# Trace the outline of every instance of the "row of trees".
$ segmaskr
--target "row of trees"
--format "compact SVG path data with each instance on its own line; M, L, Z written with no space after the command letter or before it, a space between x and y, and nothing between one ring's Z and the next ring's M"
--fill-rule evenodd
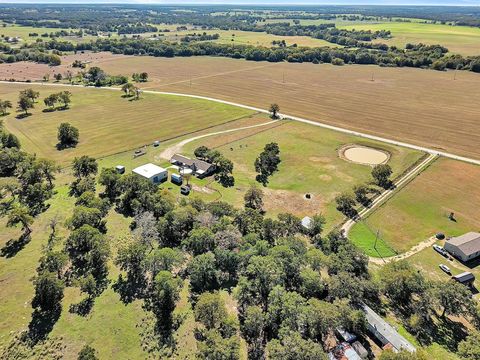
M339 211L349 218L355 218L358 213L356 209L357 202L364 207L369 207L371 200L371 195L378 195L381 191L377 188L386 189L392 188L393 184L390 178L393 172L391 168L388 164L381 164L374 166L371 173L373 181L368 184L364 184L356 185L353 189L353 194L347 193L342 193L335 198L336 206L337 210Z
M63 110L68 109L69 105L71 102L72 93L68 91L62 91L60 92L51 94L44 99L45 104L51 111L55 110L55 107L57 103L61 103L63 104L62 108Z

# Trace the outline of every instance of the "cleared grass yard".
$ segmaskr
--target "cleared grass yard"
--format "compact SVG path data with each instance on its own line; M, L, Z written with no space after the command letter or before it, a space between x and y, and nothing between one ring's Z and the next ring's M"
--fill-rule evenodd
M480 220L478 216L478 204L480 200L480 167L456 161L445 159L439 159L410 183L402 189L390 200L369 216L365 221L368 227L361 223L354 226L349 237L372 256L378 256L373 249L376 233L379 228L381 238L392 248L399 252L404 252L438 232L442 232L449 236L457 236L469 231L478 231L480 227ZM455 213L456 222L447 219L451 211Z
M408 23L396 22L384 22L380 23L360 23L344 25L338 24L339 28L362 30L370 30L374 31L381 30L390 30L392 34L392 39L378 39L374 42L386 43L385 44L398 46L403 48L408 43L439 44L448 48L450 52L465 55L480 55L480 29L474 27L445 25L437 24L427 24L415 22Z
M15 112L3 119L7 128L19 137L25 149L40 156L52 159L64 164L76 156L87 154L96 158L150 144L156 140L163 140L251 115L251 111L227 105L201 100L170 96L143 94L140 101L131 101L121 97L122 93L108 90L77 88L68 88L73 94L71 108L65 111L41 112L45 107L40 101L36 104L31 116L17 120ZM61 122L68 122L79 129L80 141L76 148L58 151L55 146L57 142L57 128ZM19 90L32 87L41 92L40 100L51 93L67 89L65 88L43 87L39 85L25 85L1 84L0 88L3 98L16 102Z
M281 121L267 129L258 128L254 133L235 132L227 138L223 136L214 136L186 144L184 153L193 154L193 150L198 146L203 145L214 147L234 162L235 187L224 188L215 183L209 185L221 193L222 199L239 207L243 206L243 195L250 185L255 183L255 176L254 161L267 143L277 142L280 148L282 161L279 167L279 171L272 176L267 187L263 189L265 193L265 209L270 216L283 212L291 212L299 216L312 215L316 213L322 213L326 216L329 228L335 226L343 218L335 208L333 198L341 192L350 191L354 185L370 181L371 166L353 164L339 158L337 150L345 144L353 143L377 147L389 151L392 155L389 163L398 175L423 155L419 152L365 140L305 124L285 121ZM308 200L304 198L305 193L311 193L312 199Z

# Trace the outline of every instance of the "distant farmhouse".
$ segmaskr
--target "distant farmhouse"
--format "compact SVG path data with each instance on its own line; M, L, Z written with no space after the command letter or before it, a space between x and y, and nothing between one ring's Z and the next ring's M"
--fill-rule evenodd
M445 242L444 249L447 251L453 256L462 261L467 262L475 259L480 257L480 233L474 232L470 232L461 236L453 238Z
M370 333L382 344L383 348L391 348L395 352L400 352L401 350L405 350L411 352L415 352L416 348L401 335L389 324L379 315L369 307L365 304L361 307L364 313L367 321L367 328Z
M194 175L199 178L203 178L212 174L215 170L215 166L205 161L197 159L192 159L185 156L178 154L174 154L170 160L171 164L179 166L181 168L186 168L191 169Z
M142 177L150 181L155 184L158 184L168 179L168 171L163 168L151 163L143 165L132 170L132 174L133 173Z

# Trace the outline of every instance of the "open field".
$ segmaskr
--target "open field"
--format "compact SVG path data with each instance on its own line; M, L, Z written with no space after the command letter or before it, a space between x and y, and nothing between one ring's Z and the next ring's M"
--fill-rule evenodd
M338 28L361 30L370 30L374 31L381 30L390 30L392 34L392 39L377 39L376 42L384 43L390 45L394 45L402 48L408 43L439 44L448 48L450 52L465 55L480 55L480 29L474 27L445 25L437 24L426 24L413 22L409 23L395 22L383 22L379 23L361 23L344 25L339 23Z
M354 226L349 236L352 240L374 256L373 247L377 230L381 231L378 236L381 238L378 245L386 244L398 252L404 252L440 231L448 236L457 236L469 231L478 231L480 227L480 221L477 215L477 204L480 200L480 167L446 159L439 159L410 183L403 188L391 199L370 215L365 221ZM451 211L455 213L456 222L447 219ZM380 252L382 256L389 256L394 255L385 250Z
M173 41L180 41L180 38L192 33L203 34L204 32L208 34L219 34L220 38L213 41L219 43L236 45L237 44L272 47L272 41L278 41L285 40L288 46L295 44L299 46L314 47L320 47L324 46L335 47L342 47L340 46L320 39L316 39L308 36L281 36L265 33L267 32L257 32L233 30L200 30L174 31L176 32L166 33L165 39Z
M327 65L255 62L211 57L172 58L135 57L103 54L82 54L92 58L92 65L98 65L111 74L128 74L147 69L151 80L142 86L151 89L204 95L264 108L275 102L279 104L282 112L346 128L454 153L460 155L480 159L480 149L470 145L480 142L480 105L471 99L480 98L479 74L468 72L457 72L455 81L452 72L438 72L430 70L403 68L385 68L361 65L338 67ZM10 78L11 74L5 73L10 64L0 64L0 78ZM45 66L40 66L36 79L41 79L44 74ZM37 65L29 63L29 71L33 72Z
M52 159L64 164L76 156L86 154L97 157L104 156L152 143L155 140L163 140L240 118L252 115L253 111L207 101L168 96L145 94L140 101L131 101L121 97L122 93L97 89L71 88L73 94L71 108L65 111L41 112L46 107L39 102L29 117L22 119L15 118L15 112L4 118L4 123L9 130L17 135L27 151ZM58 151L55 146L58 141L56 137L58 125L62 122L69 122L80 130L80 141L76 148ZM0 88L2 92L2 97L15 102L19 91L29 86L25 85L2 84ZM51 93L65 89L46 87L37 84L34 88L41 92L40 100Z

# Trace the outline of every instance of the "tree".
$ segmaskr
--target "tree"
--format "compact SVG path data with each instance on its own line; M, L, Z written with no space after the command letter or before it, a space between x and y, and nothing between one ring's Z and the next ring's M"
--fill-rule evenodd
M52 190L54 187L55 173L59 172L61 168L57 165L56 165L54 161L46 159L41 159L39 160L38 161L38 165L40 169Z
M412 353L406 350L402 350L396 354L393 350L387 349L380 354L379 360L429 360L432 358L420 350L415 351L417 352Z
M208 147L204 146L200 146L194 150L194 154L196 158L201 159L206 159L208 154L210 150Z
M49 96L44 99L44 101L45 105L49 107L49 108L53 110L58 100L58 94L50 94Z
M264 197L263 191L255 186L251 186L247 191L244 196L244 200L245 208L250 208L256 210L262 211L263 209L263 195Z
M282 336L280 340L275 339L269 342L267 346L269 357L269 359L276 360L326 360L327 356L320 345L308 339L302 339L301 335L297 332L290 332Z
M119 183L122 176L113 168L102 168L99 178L99 183L105 187L103 194L112 202L121 194Z
M244 313L244 320L240 327L242 334L248 345L248 353L250 359L262 359L264 356L265 323L265 315L262 310L259 306L248 306Z
M318 241L318 239L322 233L325 225L326 221L324 216L320 214L315 214L311 219L310 225L309 225L308 229L303 229L303 232L310 236L312 238L317 238L316 241Z
M58 82L62 80L63 78L62 74L60 73L58 73L54 75L55 80Z
M270 143L265 146L263 151L258 157L255 161L255 169L258 174L256 180L261 183L265 186L268 182L268 177L278 170L278 166L281 161L279 156L280 152L279 147L277 143Z
M71 218L67 220L67 223L71 229L75 230L85 225L89 225L97 229L102 233L106 233L106 221L102 219L102 214L100 210L96 208L91 208L83 206L76 206L73 211L73 214Z
M78 144L79 138L79 133L78 129L72 126L71 124L67 123L61 123L58 129L58 133L57 137L59 141L59 145L58 146L61 150L61 148L74 147Z
M280 108L278 104L274 103L270 105L269 111L271 114L271 118L276 119L278 118L278 113L280 110Z
M87 156L88 155L84 155L78 158L76 156L72 162L72 167L74 176L78 178L82 178L87 177L91 175L96 175L98 171L98 164L95 158Z
M24 96L34 102L39 98L40 94L38 91L34 91L34 90L30 88L25 90L20 91L20 97Z
M181 252L179 250L167 247L162 248L154 250L148 254L145 263L146 268L150 271L154 278L160 271L172 271L174 267L180 264L183 260Z
M123 85L121 89L125 94L128 97L132 96L134 94L135 90L135 86L131 83L127 83Z
M35 293L34 297L32 301L32 306L34 309L38 309L42 312L57 311L61 306L61 301L63 298L64 285L62 281L57 278L57 274L50 272L43 272L38 275L34 280L35 289Z
M368 197L370 190L368 186L364 184L360 184L362 185L356 185L353 189L356 201L361 204L365 206L369 205L370 200Z
M212 293L206 292L201 294L195 307L194 314L195 312L195 320L203 324L208 330L217 329L219 328L221 324L228 315L226 307L225 302L222 297L218 292Z
M31 98L27 96L22 94L23 95L20 95L18 102L18 109L25 112L25 115L28 115L28 110L34 108L34 102Z
M413 295L414 294L422 292L425 287L425 280L421 273L416 270L411 264L404 260L394 262L390 262L381 269L381 280L383 285L384 291L389 298L401 305L406 305L410 303Z
M467 336L465 340L461 341L458 346L458 355L467 360L480 360L480 332L475 330Z
M390 177L393 172L390 166L386 164L379 164L374 167L371 174L377 185L385 189L389 189L392 185L392 181L391 183Z
M8 114L7 111L7 110L12 108L12 104L10 100L1 100L0 98L0 111L3 116L5 116Z
M25 235L31 234L31 229L30 227L33 223L34 219L33 219L26 207L17 207L13 209L9 212L7 223L7 227L14 227L20 224Z
M444 317L450 315L465 315L472 314L475 308L475 303L472 301L471 292L467 287L457 282L449 282L447 286L442 282L435 285L434 297L443 309L441 317Z
M96 350L92 347L88 345L85 345L81 350L78 355L77 360L98 360L98 358L96 355Z
M215 178L221 185L225 187L229 187L234 185L234 179L232 175L233 171L233 162L221 155L219 159L217 160L216 165L216 169Z
M307 268L302 269L300 273L300 283L299 290L300 294L306 298L314 297L319 298L323 295L326 287L321 275L319 271L316 271L309 267L305 267Z
M156 221L152 212L138 212L135 216L134 221L135 225L135 229L133 231L134 236L137 241L151 249L153 249L155 244L159 241L160 235L158 230Z
M240 359L239 351L240 347L239 341L237 337L233 336L225 338L216 330L210 330L201 335L201 338L197 345L198 349L196 355L196 359L201 360L211 360L215 359L222 360L236 360Z
M196 256L214 250L215 244L214 234L209 228L205 227L199 227L193 229L190 233L188 237L182 241L182 245L188 250L192 252Z
M336 209L346 216L350 218L354 218L357 214L357 212L355 208L356 203L355 200L352 195L345 193L344 194L338 195L335 199L336 205Z
M181 281L179 278L175 278L170 272L164 271L160 271L156 276L153 282L152 289L148 301L148 308L157 316L157 324L163 334L169 334L172 328L173 322L173 318L172 314L175 308L175 304L178 299L181 286Z
M139 78L140 82L147 82L148 80L148 73L144 72L143 72L139 74Z
M217 270L214 253L208 252L197 256L195 256L192 260L188 266L187 270L190 276L190 283L191 289L193 293L200 294L206 291L212 291L218 289L218 281Z
M120 267L121 271L126 271L127 275L126 283L129 285L129 294L135 298L142 294L146 287L147 283L145 271L146 253L146 246L137 242L131 242L127 247L121 247L115 260L115 264ZM119 277L119 284L124 280L121 274Z
M63 91L57 94L58 98L58 102L59 101L63 103L63 108L66 109L68 108L70 103L71 103L71 99L72 93L68 91Z

